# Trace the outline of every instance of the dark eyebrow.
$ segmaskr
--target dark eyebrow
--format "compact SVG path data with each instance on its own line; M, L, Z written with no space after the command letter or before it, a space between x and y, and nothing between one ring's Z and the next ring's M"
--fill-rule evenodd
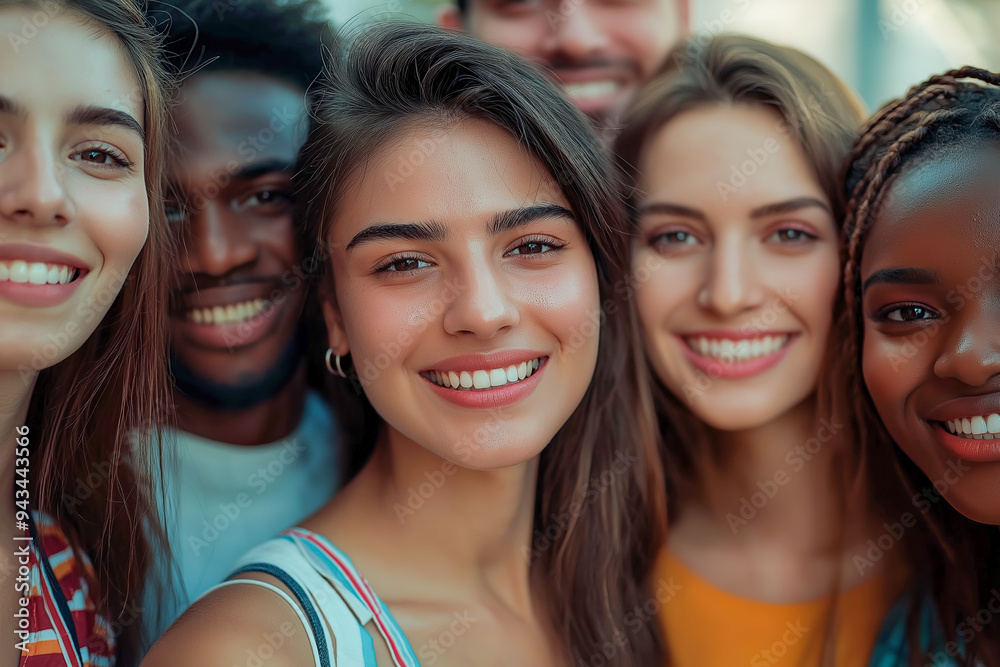
M521 208L505 211L495 215L489 225L489 234L495 236L538 220L563 218L573 221L574 217L571 211L564 207L556 204L537 204Z
M275 173L282 173L291 174L293 170L293 164L280 160L270 160L265 162L249 165L241 169L234 174L234 178L244 180L252 180L265 175Z
M813 197L802 197L780 202L774 203L763 206L753 210L750 215L751 218L758 218L795 211L803 208L814 207L818 207L832 215L831 209L825 202Z
M379 223L368 227L356 234L346 246L348 251L359 245L378 240L397 239L419 241L430 241L439 242L447 238L447 230L441 223L433 221L427 222L405 223Z
M72 125L117 126L135 132L145 145L146 139L145 133L140 123L132 116L125 112L109 108L84 105L80 105L67 115L67 122Z
M0 96L0 113L21 117L27 116L27 112L25 108L15 101L5 96Z
M934 271L925 269L909 268L893 268L880 270L871 275L864 283L862 287L862 293L870 286L876 284L904 284L936 285L941 283L940 275Z
M640 207L639 211L640 215L653 214L675 215L697 219L702 221L706 221L706 216L701 212L695 209L675 204L664 202L654 202Z

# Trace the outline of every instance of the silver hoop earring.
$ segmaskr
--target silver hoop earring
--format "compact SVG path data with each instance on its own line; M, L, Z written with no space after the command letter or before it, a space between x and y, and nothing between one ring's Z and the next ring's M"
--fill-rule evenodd
M338 375L343 378L347 378L349 376L342 370L341 363L341 355L334 355L332 348L328 348L325 358L326 367L331 374ZM335 357L334 363L336 367L336 370L331 364L331 356Z

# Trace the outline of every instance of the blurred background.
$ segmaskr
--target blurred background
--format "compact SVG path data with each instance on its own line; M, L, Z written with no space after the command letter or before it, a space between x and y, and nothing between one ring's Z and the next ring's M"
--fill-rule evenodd
M712 35L722 31L746 33L803 50L820 59L858 92L871 110L902 94L912 85L954 66L974 65L995 71L1000 70L1000 0L691 0L691 32L701 35ZM433 23L443 0L326 0L336 25L388 16L402 16Z

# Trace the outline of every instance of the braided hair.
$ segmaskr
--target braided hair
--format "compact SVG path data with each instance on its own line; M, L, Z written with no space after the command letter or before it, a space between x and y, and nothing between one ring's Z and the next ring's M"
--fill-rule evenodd
M844 368L844 397L851 397L855 436L870 470L893 470L900 486L880 485L873 492L886 510L903 507L928 480L914 463L892 446L893 440L879 418L862 379L861 358L863 331L860 267L866 239L899 175L957 146L977 145L989 141L1000 143L1000 75L970 66L932 77L911 89L906 96L885 106L869 120L852 147L843 175L846 216L844 226L844 289L841 299L841 339L844 345L843 357L855 360ZM961 665L1000 665L1000 619L995 619L974 636L962 636L957 626L986 608L990 596L1000 587L1000 536L996 528L967 520L946 502L937 502L902 543L909 564L924 566L913 573L916 581L923 583L938 612L946 642L957 641L965 650L957 659ZM920 646L920 605L914 604L908 617L910 665L926 665L925 646Z

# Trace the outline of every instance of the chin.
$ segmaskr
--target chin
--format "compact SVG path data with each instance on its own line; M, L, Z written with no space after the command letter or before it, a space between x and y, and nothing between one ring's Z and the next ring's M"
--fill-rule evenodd
M455 443L448 450L435 452L440 456L463 468L474 470L494 470L520 465L537 457L543 450L551 438L543 440L539 437L539 432L511 431L505 426L499 426L507 432L500 433L479 430L469 433L454 433L450 439L450 443Z
M981 498L966 498L961 494L956 492L952 497L948 499L956 510L970 520L980 523L989 525L1000 526L1000 502L988 505L983 503ZM997 488L1000 489L1000 478L997 481Z

